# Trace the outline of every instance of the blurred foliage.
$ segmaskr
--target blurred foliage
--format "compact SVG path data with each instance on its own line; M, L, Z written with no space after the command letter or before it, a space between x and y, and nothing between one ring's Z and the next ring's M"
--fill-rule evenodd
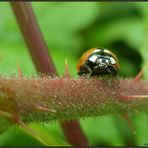
M58 71L61 76L64 72L64 61L67 56L70 72L73 77L77 77L76 64L81 54L90 48L95 47L104 47L110 49L117 54L121 68L120 72L120 76L125 77L134 77L148 61L148 54L147 50L148 46L148 3L138 2L129 3L91 2L38 2L39 3L32 2L33 7L36 14L39 25L47 43ZM145 131L148 130L148 121L145 114L140 113L137 115L129 115L138 134L134 135L124 119L118 115L114 115L99 117L94 119L90 118L81 119L81 124L91 144L91 145L112 146L136 145L143 146L144 144L148 144L148 133ZM1 11L0 20L1 20L0 27L0 64L1 74L9 76L13 73L17 73L17 65L19 62L24 74L29 76L36 73L35 69L24 41L22 37L18 26L9 4L10 3L2 2L0 6ZM34 137L29 135L26 131L21 128L16 128L14 127L10 128L4 133L0 135L0 146L21 145L35 146L36 145L68 145L58 123L44 124L29 125L33 130L38 131L39 136L42 137L43 142ZM144 79L148 78L148 70L145 70Z

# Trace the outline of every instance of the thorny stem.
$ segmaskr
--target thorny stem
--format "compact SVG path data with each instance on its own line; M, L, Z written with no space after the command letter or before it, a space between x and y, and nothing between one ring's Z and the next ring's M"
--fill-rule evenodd
M14 78L4 78L0 77L0 108L4 110L1 111L9 112L9 110L17 110L20 115L21 119L25 122L39 121L48 122L53 120L58 121L70 120L92 116L92 117L104 115L109 114L123 114L136 111L143 112L148 112L148 81L140 80L131 86L132 79L122 80L117 81L112 79L108 84L108 80L100 78L94 78L90 79L82 78L76 79L70 78L51 78L47 77L39 78L27 78L23 77L22 79ZM40 106L50 110L43 110L37 107ZM10 100L15 101L10 104ZM12 103L16 105L11 106Z
M51 57L49 53L48 52L48 48L45 42L41 33L34 14L30 3L24 2L12 2L11 5L19 25L22 33L27 45L31 55L34 63L38 72L46 73L50 73L50 75L55 74L57 74L57 72L54 65ZM69 142L73 145L79 145L79 146L83 145L87 146L88 144L87 138L85 136L82 130L78 121L76 119L75 121L69 122L64 121L66 122L61 123L61 126ZM78 137L80 138L75 138Z

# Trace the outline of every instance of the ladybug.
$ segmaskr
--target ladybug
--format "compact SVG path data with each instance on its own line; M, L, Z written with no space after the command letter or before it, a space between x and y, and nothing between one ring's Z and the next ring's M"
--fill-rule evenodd
M107 74L116 75L118 73L119 69L119 65L118 60L115 54L107 49L101 48L92 48L87 51L81 56L80 60L77 65L78 75L83 76L83 75L96 76Z

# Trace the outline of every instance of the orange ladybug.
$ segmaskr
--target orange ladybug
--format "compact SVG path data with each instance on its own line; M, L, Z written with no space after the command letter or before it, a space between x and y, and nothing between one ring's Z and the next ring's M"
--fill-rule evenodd
M77 65L78 75L82 76L83 75L96 76L100 75L109 74L116 75L118 73L119 69L119 65L118 60L115 54L107 49L101 48L91 48L82 55Z

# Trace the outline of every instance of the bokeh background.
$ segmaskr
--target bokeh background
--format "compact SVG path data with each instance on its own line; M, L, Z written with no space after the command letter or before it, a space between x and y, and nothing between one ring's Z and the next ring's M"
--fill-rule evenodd
M55 64L60 75L63 75L64 71L64 64L65 58L67 58L70 72L73 77L77 77L76 65L79 58L87 49L94 47L104 47L109 49L116 53L121 67L120 72L120 76L124 78L134 77L148 61L148 3L132 2L125 3L105 2L45 2L32 2L32 3L37 19L49 48ZM83 129L88 138L91 145L98 146L96 145L105 146L127 146L134 145L143 146L144 144L148 144L148 121L146 113L139 113L137 114L129 114L131 120L136 131L136 135L133 134L126 121L120 115L110 115L94 118L89 117L80 120ZM17 66L19 62L22 70L23 70L23 74L27 76L36 75L36 71L16 21L9 3L5 2L1 2L0 5L0 71L1 75L9 76L17 72ZM31 146L50 145L68 145L60 127L58 122L52 122L47 124L39 123L41 124L33 123L29 125L31 128L38 132L42 138L42 142L30 135L22 128L13 127L9 127L8 130L0 135L0 146L14 146L23 145ZM147 67L142 78L147 80L148 76L148 69Z

